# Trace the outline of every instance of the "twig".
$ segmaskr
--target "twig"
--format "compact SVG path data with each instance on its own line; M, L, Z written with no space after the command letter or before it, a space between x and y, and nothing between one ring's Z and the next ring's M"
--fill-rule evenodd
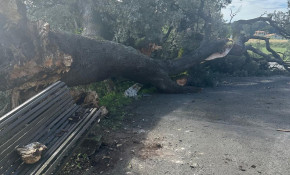
M285 132L290 132L290 130L281 129L277 129L276 131Z

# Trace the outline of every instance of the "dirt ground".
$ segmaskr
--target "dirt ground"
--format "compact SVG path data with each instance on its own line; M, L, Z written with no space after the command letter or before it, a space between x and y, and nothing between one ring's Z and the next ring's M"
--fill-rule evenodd
M272 175L287 175L290 171L290 131L290 105L290 77L276 76L272 77L228 78L214 88L207 88L197 94L160 94L144 97L127 108L128 112L122 124L121 129L115 130L105 128L101 144L96 146L98 149L90 154L80 154L75 156L73 162L68 163L68 169L64 169L61 174L75 174L134 175L226 175L253 175L257 174Z

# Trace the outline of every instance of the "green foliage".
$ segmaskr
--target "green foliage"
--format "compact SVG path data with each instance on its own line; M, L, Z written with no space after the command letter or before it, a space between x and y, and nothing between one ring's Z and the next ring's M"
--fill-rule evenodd
M195 49L202 38L195 39L196 34L204 35L204 22L199 13L201 10L201 1L195 0L157 0L124 0L120 1L114 0L49 0L45 1L37 0L25 0L30 18L36 20L41 19L50 23L53 29L67 31L78 34L82 34L83 30L86 26L85 18L92 18L90 26L94 26L95 32L98 37L107 39L137 48L147 47L149 43L155 43L164 49L157 51L161 53L154 54L155 58L172 59L177 57L181 48L183 48L185 54ZM213 37L222 37L226 32L222 21L221 8L230 3L230 0L205 0L205 5L203 11L214 18L212 24L212 33ZM167 39L163 39L171 28L172 29Z
M128 105L132 100L131 98L125 97L123 93L121 92L110 92L105 95L106 96L101 97L99 102L101 106L106 106L112 115L116 115L120 109L126 105Z
M244 33L248 35L252 35L256 32L254 31L265 31L270 33L274 33L276 32L274 28L269 25L268 23L264 22L257 22L251 25L243 25L243 31L246 32Z
M135 48L142 48L147 47L146 44L148 44L146 40L146 37L144 37L136 39L134 46L135 44Z
M164 35L168 33L170 26L168 25L166 25L162 27L162 32Z
M183 48L180 48L178 52L178 58L181 58L183 56L184 50Z
M285 59L284 57L285 61L290 61L290 41L288 41L288 44L286 48L285 57Z
M80 16L81 18L80 12L78 8L78 0L44 0L46 1L40 0L22 0L26 3L28 13L28 17L32 20L42 20L48 22L52 28L52 29L57 30L66 31L74 33L78 28L79 23L80 25Z
M74 33L80 35L81 35L84 29L82 28L77 28L79 29L75 29Z
M157 92L157 89L154 87L151 86L147 87L143 87L139 92L139 94L143 95L146 94L152 94Z
M124 118L126 113L124 107L132 102L133 99L124 96L124 91L134 84L135 83L131 81L119 80L105 80L105 81L93 83L88 85L82 86L77 87L77 88L82 89L89 91L96 91L99 97L99 105L102 106L106 106L109 112L109 116L107 120L102 120L102 125L109 128L116 129L120 127Z
M126 115L125 108L125 107L131 103L134 99L126 97L124 94L125 90L132 86L135 82L124 80L118 79L114 79L116 80L107 80L100 82L93 83L88 85L75 87L77 88L75 89L82 89L88 91L96 91L99 97L99 105L102 106L106 106L109 112L109 116L108 119L102 121L102 125L116 129L120 127L123 120ZM157 88L150 86L146 86L140 90L139 94L149 94L157 92Z

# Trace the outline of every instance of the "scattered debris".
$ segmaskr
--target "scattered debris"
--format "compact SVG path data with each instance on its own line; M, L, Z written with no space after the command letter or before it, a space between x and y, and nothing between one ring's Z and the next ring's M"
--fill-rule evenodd
M99 98L97 93L94 91L88 91L73 89L71 89L70 92L74 100L77 104L81 104L83 107L88 108L94 108L94 107L98 108L98 103Z
M163 145L159 143L153 142L153 143L149 141L149 142L144 143L144 147L140 149L138 153L139 153L140 158L145 159L147 159L151 157L158 156L162 153L159 150L163 148Z
M103 156L102 160L103 159L111 159L111 157L109 156Z
M233 160L229 158L224 159L229 162L232 162Z
M242 171L246 171L246 169L245 169L241 166L239 166L239 170Z
M197 163L193 163L189 166L192 168L197 168L198 166L198 164Z
M142 143L138 140L133 140L132 142L135 144L139 144Z
M99 109L101 109L101 114L102 116L106 116L109 112L105 106L103 106Z
M275 131L286 132L290 132L290 130L286 129L288 130L284 129L278 129Z
M193 132L195 131L190 130L188 130L184 132L188 133Z
M133 167L134 166L130 163L129 162L128 168L132 169Z
M134 130L133 133L138 134L146 133L147 132L143 129L138 129L140 130Z
M24 163L29 164L33 164L39 161L41 158L42 151L46 150L47 148L46 146L38 142L34 142L22 147L20 147L16 149L17 151Z

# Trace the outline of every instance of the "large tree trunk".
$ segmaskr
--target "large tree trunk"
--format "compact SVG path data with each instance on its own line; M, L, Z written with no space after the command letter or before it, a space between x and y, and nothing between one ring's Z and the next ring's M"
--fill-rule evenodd
M164 92L172 93L195 92L199 90L199 88L178 86L175 82L170 79L170 75L180 73L201 62L214 53L218 53L223 51L227 40L214 41L181 59L174 61L163 62L151 59L132 48L116 43L108 41L100 41L77 35L50 31L49 24L44 22L31 23L27 19L24 5L15 0L7 1L0 1L0 62L0 90L14 89L16 92L45 86L58 80L62 80L70 86L85 84L103 80L112 77L123 77L145 84L151 84Z

